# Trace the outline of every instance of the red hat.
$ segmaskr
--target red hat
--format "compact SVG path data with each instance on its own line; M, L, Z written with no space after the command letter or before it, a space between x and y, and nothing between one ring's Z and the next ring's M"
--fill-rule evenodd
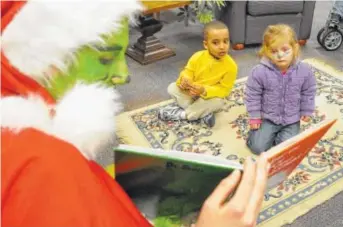
M119 5L110 1L89 1L85 4L73 1L1 1L2 25L1 35L2 47L1 52L2 82L1 91L2 95L9 95L26 96L32 93L40 95L49 103L55 103L53 98L44 87L40 85L37 81L48 81L53 76L53 71L58 70L62 72L67 72L70 65L74 64L77 58L76 54L79 48L94 43L103 43L103 35L115 31L122 26L122 19L127 16L131 17L134 12L141 9L141 4L136 0L126 0L124 5Z
M28 76L22 73L17 69L11 65L7 58L1 50L1 96L11 96L16 95L25 97L32 93L40 95L47 103L51 104L56 103L54 99L47 90L34 80ZM21 10L26 3L26 1L1 1L1 34L5 30L7 26L12 20L15 16L17 12Z

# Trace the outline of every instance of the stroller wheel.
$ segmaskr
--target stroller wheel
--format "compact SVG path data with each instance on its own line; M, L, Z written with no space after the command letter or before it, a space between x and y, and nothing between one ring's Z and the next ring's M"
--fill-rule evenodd
M323 46L322 43L323 34L325 30L325 28L321 28L318 33L317 36L317 42L322 46Z
M328 51L334 51L336 50L342 45L343 41L343 35L341 31L337 29L333 28L329 28L323 35L322 33L322 40L321 38L322 44L322 46Z

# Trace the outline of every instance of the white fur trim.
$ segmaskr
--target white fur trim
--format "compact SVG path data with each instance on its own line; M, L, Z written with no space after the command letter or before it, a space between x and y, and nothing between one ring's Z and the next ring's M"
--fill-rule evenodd
M50 116L50 108L38 97L30 97L26 99L18 97L7 97L2 99L2 127L6 127L16 131L19 131L25 128L32 127L54 136L70 143L77 147L84 156L88 159L95 159L96 154L115 140L115 117L117 113L121 111L122 107L119 101L119 96L113 88L109 88L96 84L91 85L77 84L55 107L56 114L52 119Z
M58 137L70 142L80 149L86 157L94 159L97 151L98 151L105 147L115 139L115 116L122 108L118 101L119 96L113 88L106 88L96 84L86 86L86 85L78 84L73 90L66 94L62 101L56 106L56 114L54 118L53 134L58 136Z
M41 79L48 72L50 66L54 66L61 70L65 70L77 49L84 45L102 41L101 35L117 30L120 26L120 22L123 16L130 16L138 10L142 9L142 5L136 0L106 1L95 0L79 1L49 1L45 0L37 1L32 0L27 2L3 32L2 41L2 47L3 51L13 66L23 73L31 76L37 80Z
M1 99L1 127L7 127L12 129L16 131L19 131L23 129L32 127L40 130L45 132L50 131L51 125L50 113L50 109L40 96L30 96L26 99L22 97L14 96L9 96Z

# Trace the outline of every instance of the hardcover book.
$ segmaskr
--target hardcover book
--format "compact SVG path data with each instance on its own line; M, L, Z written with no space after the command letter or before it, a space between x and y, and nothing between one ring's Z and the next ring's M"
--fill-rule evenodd
M172 150L155 149L128 145L120 145L115 149L116 153L115 167L116 179L122 186L133 200L145 216L156 226L188 226L195 221L202 204L222 179L229 175L233 170L238 169L243 171L243 167L240 163L209 155L194 153L190 153ZM337 120L326 120L302 132L296 136L266 151L268 159L271 165L269 172L268 188L272 188L283 182L299 164Z

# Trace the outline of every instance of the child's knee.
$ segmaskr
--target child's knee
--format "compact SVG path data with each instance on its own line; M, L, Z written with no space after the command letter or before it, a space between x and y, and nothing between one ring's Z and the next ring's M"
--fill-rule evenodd
M174 94L178 93L179 89L175 82L174 82L170 84L169 85L167 89L168 94L173 96Z
M198 120L200 118L200 114L195 111L192 111L186 110L186 114L187 120L192 121Z
M248 142L248 146L252 153L257 154L255 155L260 155L262 153L266 151L265 146L262 145L258 143L254 143L254 142L250 144Z
M206 99L208 100L203 99L199 99L199 105L201 102L201 106L206 109L205 113L204 113L205 115L213 112L213 113L218 111L223 108L223 107L225 103L224 99L220 98L214 98L210 99Z
M270 148L269 143L268 145L266 141L257 140L253 138L249 137L251 138L248 138L247 143L248 148L252 151L251 152L257 155L259 155L264 152L268 150Z
M220 109L224 106L225 102L226 101L222 98L215 98L214 101L214 111L216 111Z

